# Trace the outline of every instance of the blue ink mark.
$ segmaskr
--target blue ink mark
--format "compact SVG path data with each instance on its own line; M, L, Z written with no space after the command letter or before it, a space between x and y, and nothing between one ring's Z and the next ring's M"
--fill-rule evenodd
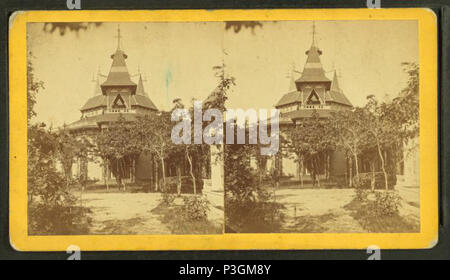
M167 104L170 104L170 100L169 89L170 84L172 81L172 74L170 69L171 68L167 69L165 76L165 80L166 94L166 100Z

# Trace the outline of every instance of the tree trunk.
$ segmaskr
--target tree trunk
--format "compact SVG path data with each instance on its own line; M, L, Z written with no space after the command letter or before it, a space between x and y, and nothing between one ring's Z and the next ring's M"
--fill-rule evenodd
M314 169L317 171L315 172L316 174L318 186L320 189L321 184L320 183L320 173L319 169L320 170L318 162L316 156L313 161L314 165Z
M66 181L66 188L68 189L70 187L70 183L72 179L72 171L73 159L69 162L71 163L63 164L64 173Z
M303 178L304 172L304 160L302 155L300 158L300 165L301 163L300 172L300 176L301 186L303 189L304 185L304 176Z
M108 171L109 164L108 166L107 160L103 159L104 169L104 183L105 185L107 190L109 190L108 179L107 181Z
M328 152L327 152L326 156L327 160L327 173L326 178L329 183L330 177L330 156Z
M197 194L196 182L195 177L193 171L192 160L189 154L188 148L186 146L186 156L188 160L190 169L190 173L193 183L193 188L194 194Z
M161 164L162 170L161 168L162 174L162 176L163 186L161 186L161 190L164 191L166 186L166 182L165 169L165 164L164 157L161 157L160 160L161 160Z
M359 167L358 160L358 156L357 154L353 154L355 162L355 175L358 176L359 176Z
M349 184L351 188L353 185L353 163L351 157L349 160L349 180L350 184Z
M120 161L121 173L120 171L121 175L121 177L123 173L125 176L125 160L122 158ZM125 192L126 188L126 181L124 180L122 180L123 189Z
M155 187L155 191L158 191L159 189L159 173L157 161L154 157L154 179Z
M262 158L261 158L257 156L258 158L258 182L259 186L261 186L263 181L263 173Z
M385 169L385 162L381 149L379 142L377 140L377 146L378 152L381 162L381 166L384 176L385 184L385 188L387 192L388 189L388 184L387 173Z
M180 197L181 193L181 186L182 182L181 175L181 168L178 164L176 168L177 174L177 193Z
M135 157L133 157L132 162L131 177L132 175L131 182L134 183L136 182L136 161Z
M370 165L372 175L371 182L371 187L372 193L375 189L376 178L375 173L375 163L373 162L371 162Z
M116 159L116 180L118 187L119 191L120 190L122 185L122 181L120 171L121 169L120 164L118 159Z

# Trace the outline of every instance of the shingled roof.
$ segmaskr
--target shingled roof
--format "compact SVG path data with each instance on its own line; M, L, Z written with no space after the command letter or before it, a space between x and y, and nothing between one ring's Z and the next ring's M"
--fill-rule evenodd
M154 110L158 110L157 108L148 95L144 88L142 76L140 73L136 91L136 95L132 95L131 105L139 106L149 108Z
M339 84L336 71L334 71L334 74L333 79L329 93L330 96L328 101L333 102L352 107L353 106L351 103L344 94L342 90L339 86Z
M139 80L137 85L136 94L142 95L144 96L148 96L144 89L142 76L143 75L139 74Z
M131 106L139 106L149 108L154 110L158 110L154 103L146 96L140 95L132 95L131 98Z
M127 56L123 51L118 48L114 54L110 56L113 60L110 71L106 80L102 85L102 87L107 86L137 86L131 79L127 68L125 60Z
M103 114L89 117L83 118L70 124L65 127L70 130L89 129L99 129L101 124L103 123L114 122L118 121L120 116L126 120L124 121L130 122L136 120L137 115L135 114L130 114L106 113L108 114Z
M83 107L79 110L83 111L100 107L104 106L105 107L107 106L106 101L106 96L104 95L98 95L88 99L88 100Z
M323 102L332 102L347 106L352 107L351 103L340 88L336 71L334 71L334 76L332 81L326 77L325 72L322 67L319 56L322 52L313 44L310 49L306 53L308 56L302 76L295 82L302 84L303 93L297 90L291 91L282 96L281 98L275 106L277 108L287 105L306 102L313 90L314 90ZM324 86L322 82L327 82Z
M307 82L328 82L326 83L332 82L325 76L325 72L323 68L319 56L323 53L313 44L310 49L306 51L307 59L305 64L304 69L300 78L295 81L300 84Z
M276 107L278 107L291 104L302 102L301 92L297 91L292 91L294 92L290 92L282 96L282 97L275 106Z

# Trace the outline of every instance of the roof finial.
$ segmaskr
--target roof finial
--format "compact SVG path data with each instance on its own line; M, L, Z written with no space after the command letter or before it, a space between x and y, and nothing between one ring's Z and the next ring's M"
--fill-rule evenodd
M316 33L315 26L315 21L313 21L312 32L312 45L315 46L315 31Z
M119 40L118 41L117 49L120 50L121 36L120 24L118 24L117 32L117 36L115 37Z

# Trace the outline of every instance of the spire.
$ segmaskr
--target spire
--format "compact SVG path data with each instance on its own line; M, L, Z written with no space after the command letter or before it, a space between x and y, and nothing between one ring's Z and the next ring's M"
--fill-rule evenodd
M340 92L340 88L339 86L337 74L336 70L334 70L334 74L333 79L331 84L331 88L330 91Z
M102 94L99 80L100 74L100 69L98 69L97 74L96 74L94 79L94 76L92 81L95 82L94 91L94 96L100 95Z
M117 42L117 50L120 50L121 36L120 24L118 24L117 32L117 36L116 37L118 41Z
M325 72L321 63L320 59L320 55L322 55L322 51L315 45L315 34L316 32L315 27L315 23L313 22L312 40L312 44L309 50L304 53L308 56L301 77L295 82L300 83L315 82L323 82L329 84L331 81L325 76Z
M143 81L142 76L143 75L139 74L139 79L136 91L136 94L146 96L148 97L147 93L145 91L143 83L144 79Z
M120 30L119 26L117 36L118 40L118 44L117 49L111 57L113 60L108 76L106 80L102 85L102 86L136 86L136 84L131 81L130 75L127 68L125 60L127 56L120 48L120 41L121 37Z
M289 74L288 73L288 78L290 78L289 87L289 92L296 91L297 89L295 81L295 65L293 62L292 67L292 68Z
M315 21L313 21L312 32L312 46L315 46L315 31L316 33L315 28Z

